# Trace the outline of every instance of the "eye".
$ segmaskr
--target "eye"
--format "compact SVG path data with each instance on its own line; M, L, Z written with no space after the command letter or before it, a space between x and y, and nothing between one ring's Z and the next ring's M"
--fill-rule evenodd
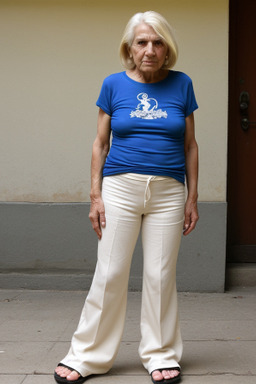
M146 43L146 41L142 40L140 40L136 43L139 45L145 45Z
M163 41L162 40L158 40L153 43L157 46L163 46Z

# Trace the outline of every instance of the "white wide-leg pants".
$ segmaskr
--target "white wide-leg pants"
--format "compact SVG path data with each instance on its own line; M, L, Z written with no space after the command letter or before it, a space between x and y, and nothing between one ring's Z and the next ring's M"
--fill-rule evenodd
M75 369L83 376L106 373L112 366L118 350L123 332L126 311L128 283L132 256L140 230L142 235L144 265L143 270L143 282L141 320L141 340L139 348L139 353L142 363L149 373L156 369L171 367L177 367L182 354L182 342L179 328L176 283L176 264L183 226L184 212L184 185L172 178L134 174L123 174L103 178L102 195L105 206L106 218L106 226L103 230L102 238L98 244L98 260L92 284L84 305L78 327L72 338L70 350L67 355L61 362Z

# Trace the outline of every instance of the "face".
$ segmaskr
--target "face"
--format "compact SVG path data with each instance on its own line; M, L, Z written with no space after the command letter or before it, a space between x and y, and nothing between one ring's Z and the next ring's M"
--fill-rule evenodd
M135 29L135 36L132 45L130 49L130 53L131 54L137 69L142 72L149 72L153 73L160 70L164 64L166 57L168 53L168 49L162 38L157 35L153 28L146 24L139 24Z

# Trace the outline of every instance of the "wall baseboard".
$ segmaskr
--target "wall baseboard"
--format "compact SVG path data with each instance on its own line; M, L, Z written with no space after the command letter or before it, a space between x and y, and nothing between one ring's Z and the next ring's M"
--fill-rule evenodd
M0 289L20 289L89 290L97 258L97 239L92 229L88 218L89 210L89 203L50 204L30 203L0 203ZM226 242L226 203L212 202L199 202L199 209L200 218L196 230L187 237L183 237L181 245L177 268L177 287L179 291L208 292L223 292L225 288ZM129 290L141 290L142 283L141 279L143 266L141 239L139 238L133 257L129 285Z

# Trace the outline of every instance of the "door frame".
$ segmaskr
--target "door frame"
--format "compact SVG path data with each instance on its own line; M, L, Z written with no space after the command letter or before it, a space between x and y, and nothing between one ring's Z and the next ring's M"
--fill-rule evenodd
M226 255L227 263L242 263L255 262L255 251L248 245L243 246L244 253L241 256L240 246L232 245L231 240L230 220L231 213L230 203L231 187L231 179L235 180L236 175L235 172L235 168L230 166L231 162L234 161L234 156L232 149L235 145L236 138L232 133L231 127L234 123L234 117L237 111L236 109L238 105L235 103L232 95L235 95L237 90L237 84L236 86L237 79L236 77L238 72L237 67L237 55L238 48L236 43L238 38L237 18L239 17L237 9L238 5L238 0L229 0L229 51L228 80L228 136L227 145L228 143L227 152L227 228L226 251Z

